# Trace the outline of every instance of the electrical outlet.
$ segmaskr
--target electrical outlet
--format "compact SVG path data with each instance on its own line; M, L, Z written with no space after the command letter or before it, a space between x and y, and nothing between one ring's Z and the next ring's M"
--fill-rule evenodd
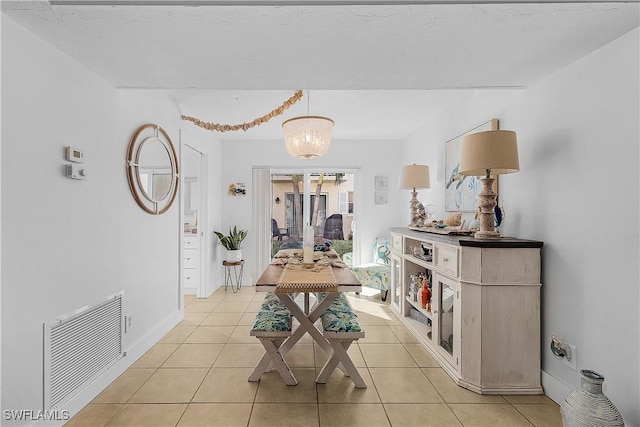
M570 348L570 356L568 355L562 358L562 363L567 366L574 370L577 370L577 353L575 345L567 344L565 342L565 346Z
M125 329L124 332L127 333L129 332L132 326L132 317L130 316L125 316L124 319L124 324L125 322L124 329Z

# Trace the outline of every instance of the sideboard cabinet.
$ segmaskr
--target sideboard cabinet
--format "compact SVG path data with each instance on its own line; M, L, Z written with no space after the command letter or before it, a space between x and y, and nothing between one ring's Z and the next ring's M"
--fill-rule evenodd
M542 394L541 380L540 287L542 242L512 238L481 240L466 236L452 236L416 231L399 227L391 229L391 308L458 385L481 394ZM419 278L427 278L431 292L429 304L423 309L417 285Z

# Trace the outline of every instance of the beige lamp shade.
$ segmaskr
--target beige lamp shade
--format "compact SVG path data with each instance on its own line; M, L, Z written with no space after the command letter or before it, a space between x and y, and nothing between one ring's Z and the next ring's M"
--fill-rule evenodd
M417 188L430 188L430 180L429 167L426 165L418 165L414 164L412 165L403 166L400 174L398 187L401 189L411 189L413 190Z
M482 176L486 175L486 171L490 170L491 175L495 175L511 173L519 171L519 164L516 133L514 131L502 130L475 133L464 137L462 141L460 162L459 165L459 174L469 176Z
M334 121L326 117L318 116L303 116L290 119L283 122L282 126L284 133L285 148L290 155L301 159L314 159L323 156L329 149L331 142Z

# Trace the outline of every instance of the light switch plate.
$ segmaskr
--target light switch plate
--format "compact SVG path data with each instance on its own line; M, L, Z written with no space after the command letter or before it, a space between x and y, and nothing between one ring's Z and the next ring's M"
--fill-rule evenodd
M86 180L87 173L83 166L76 164L69 164L65 166L65 176L69 178L81 180Z

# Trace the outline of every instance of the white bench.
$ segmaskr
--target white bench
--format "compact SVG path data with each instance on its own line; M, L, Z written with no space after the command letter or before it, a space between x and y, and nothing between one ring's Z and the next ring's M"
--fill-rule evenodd
M328 361L326 362L316 380L317 383L326 383L328 379L340 362L344 368L345 374L351 378L356 388L368 388L347 352L349 347L353 341L364 338L365 334L360 325L356 315L353 311L345 295L343 294L322 314L321 319L323 327L323 335L329 342L333 351Z
M272 294L268 294L258 314L249 334L258 338L265 349L266 353L249 377L249 381L259 381L262 374L268 370L271 363L276 368L286 385L296 385L297 381L288 365L280 352L280 348L285 339L291 335L292 331L292 320L291 315L287 308L280 302L276 296Z

